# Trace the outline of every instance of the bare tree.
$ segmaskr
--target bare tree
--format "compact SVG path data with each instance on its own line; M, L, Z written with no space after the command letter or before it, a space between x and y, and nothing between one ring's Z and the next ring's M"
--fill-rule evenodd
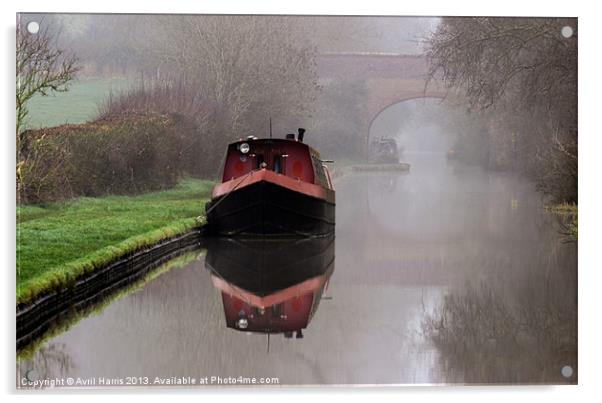
M538 189L559 201L577 202L577 20L570 18L501 18L479 17L469 18L445 17L428 43L427 55L430 60L430 77L441 79L447 86L462 89L472 109L478 111L495 110L489 132L490 144L496 147L491 154L495 161L504 161L507 167L522 170L534 179ZM571 35L563 36L562 31L568 25Z
M318 88L315 61L315 48L307 43L299 29L299 22L291 17L217 16L171 16L160 19L160 35L162 39L163 71L172 71L188 80L194 80L199 91L222 108L224 129L231 136L238 136L241 129L266 132L270 114L276 123L290 121L293 127L301 123L297 121L311 114L312 105Z
M442 79L449 85L464 88L472 105L483 108L489 107L504 99L513 98L520 101L527 107L536 104L547 102L550 107L553 102L566 97L567 91L576 92L576 33L570 38L564 38L561 34L562 27L568 25L576 29L576 20L567 18L444 18L431 40L427 54L431 62L431 75L440 74Z
M34 95L39 94L45 96L52 92L64 92L68 90L68 84L74 79L78 69L76 56L68 55L62 50L54 47L52 35L46 30L35 33L29 33L18 24L17 29L16 54L16 130L18 138L25 121L28 114L27 103ZM18 139L17 144L19 150L20 141Z
M27 103L37 94L45 96L52 92L64 92L68 90L68 84L74 77L79 68L76 64L77 60L74 56L67 56L64 51L59 49L53 45L53 36L46 30L36 33L30 33L22 29L21 24L17 23L16 56L16 131L17 163L16 167L18 200L21 201L24 189L24 177L39 164L37 153L29 155L26 135L27 131L22 131L25 120L28 114Z

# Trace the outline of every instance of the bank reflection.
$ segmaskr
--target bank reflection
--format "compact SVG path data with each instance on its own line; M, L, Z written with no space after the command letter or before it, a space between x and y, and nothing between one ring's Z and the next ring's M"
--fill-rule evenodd
M17 388L23 388L32 387L31 383L43 380L55 380L64 378L74 369L74 362L64 343L51 343L38 349L30 360L17 361Z
M296 240L272 240L268 239L254 240L213 239L208 242L205 266L211 273L211 279L214 286L221 293L226 326L239 331L266 334L283 334L285 338L303 338L303 332L315 314L334 270L334 236L324 238Z
M440 353L440 364L447 382L460 383L483 383L576 384L578 380L577 358L577 271L567 270L576 259L576 245L556 243L556 245L547 245L535 250L538 256L546 256L527 266L509 263L493 267L483 267L479 279L468 280L464 285L450 287L440 305L424 317L423 324L424 333L433 343Z

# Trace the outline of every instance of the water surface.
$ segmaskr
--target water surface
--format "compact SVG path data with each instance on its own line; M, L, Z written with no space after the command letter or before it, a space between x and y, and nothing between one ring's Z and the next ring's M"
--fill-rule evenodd
M141 289L114 302L100 312L83 319L66 332L47 341L30 360L18 362L18 375L35 368L41 377L121 378L126 377L229 377L277 377L279 384L527 383L576 383L577 264L576 243L567 242L557 218L543 211L542 201L529 182L508 174L488 172L476 167L448 163L444 154L408 153L403 158L412 164L411 173L379 172L344 175L337 179L337 224L333 266L316 297L317 308L303 331L303 338L286 337L281 333L267 334L247 332L227 327L223 301L203 252L191 263L162 274ZM206 254L228 259L228 248L210 250ZM573 373L568 378L561 375L562 368L569 365ZM283 253L283 262L300 257Z

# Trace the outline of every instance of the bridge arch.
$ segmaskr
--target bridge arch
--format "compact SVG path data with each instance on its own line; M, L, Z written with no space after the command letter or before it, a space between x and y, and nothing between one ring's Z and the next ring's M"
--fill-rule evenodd
M445 98L447 92L441 83L432 81L427 84L428 60L422 55L411 55L391 53L365 52L326 52L318 56L317 64L319 77L323 80L356 80L364 82L367 90L364 108L364 113L361 119L363 123L360 129L365 138L364 155L368 157L370 130L374 121L384 110L393 105L405 101L421 98Z
M383 106L380 106L380 109L370 112L370 117L367 123L366 132L366 140L369 146L371 130L374 123L382 114L384 112L390 108L408 101L411 101L421 99L427 100L428 99L436 99L443 100L446 96L446 92L440 91L432 91L419 94L416 94L393 100Z
M386 110L395 105L400 104L404 102L421 99L438 99L443 100L446 96L446 92L429 92L425 93L408 96L405 96L402 98L395 99L381 106L380 105L372 110L369 114L371 117L369 118L368 129L369 129L377 118Z

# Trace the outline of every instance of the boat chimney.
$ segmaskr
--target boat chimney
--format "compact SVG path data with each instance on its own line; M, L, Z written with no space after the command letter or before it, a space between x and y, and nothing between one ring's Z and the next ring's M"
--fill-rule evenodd
M290 133L286 135L286 139L289 140L293 140L295 139L295 135L294 133Z
M297 136L298 141L302 143L303 141L305 130L304 128L299 128L298 131L298 138Z

